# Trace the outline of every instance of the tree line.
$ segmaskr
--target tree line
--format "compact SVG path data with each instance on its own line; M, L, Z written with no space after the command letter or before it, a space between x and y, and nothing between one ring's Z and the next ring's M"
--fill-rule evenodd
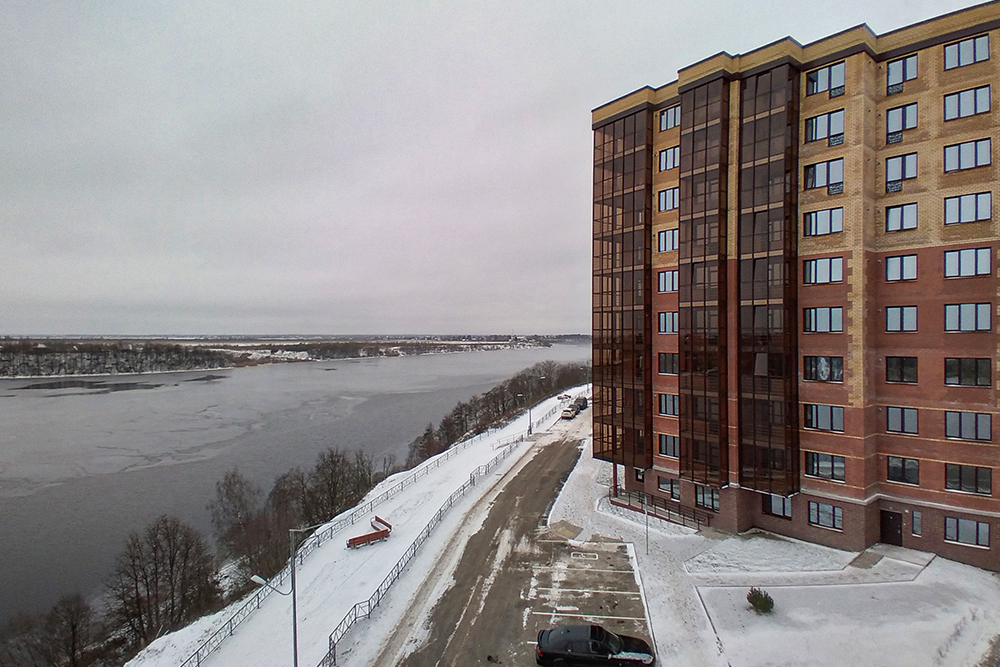
M469 435L481 432L492 426L507 420L543 399L571 387L591 382L591 367L589 363L559 363L545 360L520 372L483 394L474 396L467 401L458 403L453 410L442 419L437 428L430 423L423 433L410 443L407 463L411 466L447 449Z
M197 530L172 516L161 516L140 531L131 531L106 581L104 600L99 610L78 594L62 597L47 613L18 615L0 630L0 667L118 667L155 639L244 596L253 586L249 578L255 574L268 578L278 573L289 560L289 528L321 524L359 503L380 480L405 469L388 456L377 465L365 452L346 452L332 447L319 454L313 468L306 470L296 467L277 477L268 493L234 468L216 483L215 493L207 506L215 533L215 550ZM410 444L407 465L412 466L470 436L505 421L537 401L590 380L590 365L542 362L517 374L485 393L459 403L435 428L431 425Z

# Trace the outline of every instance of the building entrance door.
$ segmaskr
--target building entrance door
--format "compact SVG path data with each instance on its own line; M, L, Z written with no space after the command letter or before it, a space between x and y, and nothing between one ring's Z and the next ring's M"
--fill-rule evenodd
M880 540L882 543L902 546L902 530L903 518L901 513L881 510L881 536Z

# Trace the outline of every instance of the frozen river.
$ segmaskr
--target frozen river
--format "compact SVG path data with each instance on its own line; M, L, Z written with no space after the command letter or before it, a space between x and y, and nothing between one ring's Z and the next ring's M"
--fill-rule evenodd
M77 591L89 596L98 591L129 531L140 528L160 514L174 514L210 535L211 528L206 507L218 478L234 466L267 489L275 477L294 466L311 467L317 454L328 447L365 450L377 463L390 454L403 463L407 445L430 422L437 423L455 404L485 390L527 366L543 360L580 361L590 357L590 346L561 345L545 348L380 359L275 365L229 370L103 378L0 380L0 624L18 611L44 611L62 594Z

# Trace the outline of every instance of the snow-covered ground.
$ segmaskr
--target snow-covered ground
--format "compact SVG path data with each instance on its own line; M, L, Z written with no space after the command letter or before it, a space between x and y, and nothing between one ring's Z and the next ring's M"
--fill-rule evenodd
M498 430L464 448L450 453L448 460L438 465L433 459L421 465L434 468L371 511L393 524L391 536L382 542L355 549L346 549L346 538L369 531L364 519L314 550L297 570L297 618L300 666L317 665L327 652L329 635L356 603L368 599L448 498L469 479L472 472L497 457L503 443L527 432L528 414L524 414ZM213 667L288 664L291 653L291 597L272 594L265 598L259 608L201 664ZM478 499L491 492L506 472L531 451L530 441L515 446L511 454L455 503L421 547L413 561L379 607L378 617L384 620L395 611L402 613L415 586L438 559L455 534L469 529L465 515ZM242 601L157 640L129 663L127 667L178 666L231 618ZM532 407L536 431L543 432L558 423L563 402L553 397ZM386 479L369 493L364 502L376 497L415 471L407 471ZM586 391L588 386L567 391L573 397ZM538 425L540 418L552 410L553 414Z
M761 533L708 537L681 526L655 521L649 527L648 551L642 514L610 505L606 499L611 467L584 454L552 510L549 523L565 520L584 529L577 539L586 540L598 535L633 543L658 654L658 664L745 667L876 665L883 667L937 666L972 667L988 652L992 640L1000 635L1000 576L920 552L882 545L871 547L865 568L849 565L858 554ZM776 602L772 615L757 615L745 600L749 586L764 587Z
M755 667L810 665L819 667L864 664L887 666L932 665L964 667L975 665L1000 633L1000 579L992 573L917 552L879 545L871 549L862 568L851 564L857 554L760 533L724 537L654 520L647 529L640 514L610 505L605 497L610 479L610 466L592 459L589 438L582 443L583 454L552 509L549 523L564 520L584 529L576 539L611 538L632 544L659 660L664 665ZM353 605L371 594L448 496L468 478L471 471L496 456L496 442L527 429L524 415L505 429L467 448L374 510L393 524L393 534L383 543L350 551L343 546L347 537L364 532L360 523L311 553L298 574L299 660L303 667L316 665L326 652L328 635ZM478 529L484 516L480 501L498 493L508 471L529 464L535 443L524 443L450 509L370 619L360 619L338 646L338 665L367 665L399 623L414 596L440 597L451 580L447 576L429 592L421 587L430 571L453 567L467 538ZM218 667L288 664L291 651L289 598L273 594L203 665ZM157 641L130 663L129 667L176 666L233 613L226 610ZM748 586L764 586L776 601L774 613L758 617L744 600ZM558 437L565 426L556 413L537 429L538 440ZM557 404L554 399L534 409L536 418Z

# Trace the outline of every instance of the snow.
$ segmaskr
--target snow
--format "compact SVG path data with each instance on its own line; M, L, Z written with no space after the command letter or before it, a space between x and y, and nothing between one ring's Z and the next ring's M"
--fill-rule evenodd
M328 636L356 603L368 599L449 497L470 478L471 474L504 452L502 446L527 432L528 415L524 413L499 429L466 447L458 447L423 463L419 468L431 468L417 482L410 484L372 510L394 526L387 540L355 549L346 548L346 538L366 532L368 523L363 519L313 551L296 570L299 665L316 665L328 651ZM464 516L477 500L494 491L502 476L533 450L523 442L451 507L379 607L379 618L394 610L401 614L424 573L431 569L457 534L472 534L484 517L478 517L479 524ZM263 599L258 610L252 614L201 664L216 667L288 663L291 650L291 597L272 594ZM129 663L128 667L179 665L241 608L242 601L155 641ZM553 397L531 407L536 431L543 431L558 421L563 402ZM416 471L408 471L389 478L373 489L362 503L376 497ZM575 396L587 390L586 385L569 392ZM289 628L287 634L274 628ZM345 641L351 640L352 629Z
M995 574L919 552L879 544L865 552L866 566L851 564L858 555L756 531L734 537L654 520L647 527L641 514L609 504L610 465L592 459L590 438L581 443L583 454L551 509L549 524L564 521L583 528L575 541L612 539L629 544L659 664L679 664L708 667L775 667L789 665L836 667L846 664L962 666L976 665L1000 631L1000 581ZM354 604L370 596L449 495L466 481L473 470L495 457L499 441L526 430L526 415L506 428L462 450L373 510L393 524L393 532L386 541L350 551L343 546L346 538L364 531L364 520L313 551L298 572L299 665L316 666L327 650L327 636ZM427 635L418 619L405 617L411 602L418 599L430 606L446 592L465 543L482 525L490 501L517 469L529 464L535 448L525 442L449 510L369 619L361 618L337 645L338 665L370 665L393 631L403 628L410 633L404 650L415 650ZM202 665L222 667L289 663L291 650L289 598L270 594L252 616ZM158 640L131 662L129 667L176 666L233 613L226 610ZM753 612L744 598L750 586L764 587L775 600L774 612L763 616ZM558 410L535 429L540 439L558 436ZM560 404L552 399L532 409L539 415ZM371 492L372 498L400 480L397 476Z
M965 667L977 664L989 650L990 641L1000 635L1000 582L999 575L921 552L878 544L865 552L881 558L869 568L850 565L859 555L756 531L729 536L707 531L703 533L660 521L650 522L647 552L643 515L607 503L611 467L584 454L553 508L549 524L564 520L585 528L577 540L611 537L633 545L659 664L744 667L876 665L883 667L922 665ZM773 613L757 615L745 600L750 586L764 587L776 602Z

